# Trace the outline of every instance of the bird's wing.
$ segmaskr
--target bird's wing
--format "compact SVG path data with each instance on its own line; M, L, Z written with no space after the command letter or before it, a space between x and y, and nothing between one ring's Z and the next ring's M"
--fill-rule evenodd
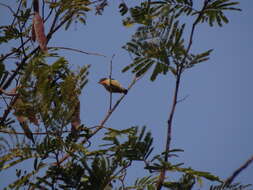
M116 80L111 80L111 85L122 88L120 83ZM109 81L109 80L108 79L108 81Z

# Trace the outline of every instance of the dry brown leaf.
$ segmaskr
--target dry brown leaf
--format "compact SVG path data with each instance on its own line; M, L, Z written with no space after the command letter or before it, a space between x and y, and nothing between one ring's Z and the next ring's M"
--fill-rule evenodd
M35 29L34 28L34 24L32 24L32 31L31 38L34 43L36 39Z
M40 48L43 52L47 52L47 39L45 35L44 29L44 25L43 21L38 12L35 12L33 20L33 23L36 39L38 41Z

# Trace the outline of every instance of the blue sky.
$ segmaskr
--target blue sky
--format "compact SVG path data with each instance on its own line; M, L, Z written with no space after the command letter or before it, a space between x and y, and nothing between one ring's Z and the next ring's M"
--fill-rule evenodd
M210 60L195 67L185 72L182 79L179 97L189 96L186 100L179 104L177 108L173 127L172 148L180 148L185 150L178 159L172 159L178 162L184 162L186 166L190 166L195 169L211 172L223 178L230 176L232 172L247 160L253 153L252 149L253 121L253 92L252 85L253 77L252 72L253 68L252 59L252 39L253 27L252 23L253 13L253 0L243 0L240 5L242 12L230 12L226 14L230 19L230 23L221 28L215 27L211 28L206 25L198 26L194 38L193 51L203 51L213 48L213 52ZM132 80L132 73L120 73L123 67L132 62L126 51L121 48L130 38L135 29L122 27L120 16L116 10L118 5L115 1L111 1L110 7L106 8L103 16L94 16L90 14L87 19L87 26L82 26L77 24L72 26L68 31L60 31L54 39L50 41L49 46L62 46L76 48L86 51L100 53L108 56L108 58L84 55L65 51L61 51L61 55L67 58L74 68L79 65L91 64L89 82L83 91L81 98L82 121L89 126L97 125L105 116L109 103L109 94L96 82L101 78L107 76L111 55L116 55L113 61L113 77L117 79L126 87ZM155 154L163 151L166 137L166 123L172 100L172 95L175 84L175 80L171 75L166 76L159 76L155 82L150 82L148 77L145 77L135 85L111 117L106 126L121 129L136 125L142 126L146 125L152 132L154 139ZM253 167L251 164L236 180L244 184L253 183ZM1 172L0 178L5 177L5 185L13 180L13 172ZM134 179L142 174L142 165L138 166L133 171L129 180ZM0 6L0 23L6 23L7 10ZM92 139L99 141L102 132ZM5 52L5 47L0 46L0 52ZM117 100L120 95L114 95L112 99ZM10 4L10 1L2 1Z

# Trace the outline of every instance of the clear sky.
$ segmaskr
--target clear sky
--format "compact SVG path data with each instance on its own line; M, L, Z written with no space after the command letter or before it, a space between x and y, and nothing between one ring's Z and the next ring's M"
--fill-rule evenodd
M253 127L253 89L252 85L253 77L252 73L253 67L252 59L253 9L253 0L241 0L240 8L242 8L243 12L229 12L230 23L221 28L215 27L211 28L206 25L199 25L194 37L193 50L199 52L214 48L211 59L185 72L183 76L179 97L189 96L186 100L179 104L176 111L172 137L172 148L179 148L184 149L179 158L173 160L177 162L184 162L186 166L190 166L195 169L212 172L222 178L230 176L232 172L247 160L253 153L252 145ZM71 52L62 51L61 55L65 57L70 61L74 68L79 65L91 64L89 83L84 89L81 98L82 121L89 126L97 125L104 117L109 105L109 94L97 83L100 78L108 76L110 57L114 54L116 55L113 61L113 77L117 79L126 87L132 80L131 72L121 74L121 69L130 63L131 59L126 51L121 48L130 38L135 29L122 27L120 15L117 11L118 2L112 1L102 16L87 15L87 26L74 25L67 31L60 31L48 46L62 46L76 48L86 51L100 53L108 56L108 58L84 55ZM154 137L154 153L158 153L164 150L167 127L166 123L172 100L172 95L175 84L174 77L168 76L159 76L155 82L150 82L148 77L145 77L134 86L109 120L106 125L110 127L121 129L136 125L141 126L145 125L151 130ZM244 184L253 183L253 164L241 173L237 180ZM7 184L13 180L13 172L0 172L0 179L6 178L3 183ZM6 23L7 15L6 9L0 6L0 23ZM140 165L132 173L128 180L134 179L143 173ZM101 133L92 140L100 141ZM0 52L4 52L6 47L0 46ZM114 101L120 96L113 95ZM15 3L5 0L7 4ZM0 182L0 188L4 184Z

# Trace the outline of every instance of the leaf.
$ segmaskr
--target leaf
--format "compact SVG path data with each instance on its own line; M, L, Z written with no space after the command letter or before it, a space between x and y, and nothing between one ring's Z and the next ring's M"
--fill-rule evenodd
M77 132L80 125L81 125L80 114L80 101L78 100L74 109L74 110L71 120L71 131L73 134Z
M27 118L23 116L20 115L19 117L18 115L16 116L18 121L19 121L20 125L22 128L25 134L28 139L32 140L33 143L35 143L35 141L33 137L33 134L29 127L27 122Z
M47 39L45 35L44 29L44 25L43 21L38 12L35 12L33 20L33 25L35 33L36 39L38 41L40 48L42 51L42 52L46 53L47 51Z
M173 169L177 170L175 171L183 172L187 174L193 175L199 177L203 177L211 181L213 181L222 182L219 177L212 174L208 172L199 171L189 168L179 168L177 167Z
M131 20L123 20L122 24L126 27L132 27L134 24L135 23Z
M226 24L229 22L228 18L224 15L224 11L229 11L227 10L234 11L241 11L241 9L236 7L239 3L240 2L229 2L229 0L216 0L212 1L209 1L207 5L203 11L201 12L203 13L200 18L200 21L203 22L207 22L211 27L215 25L213 24L217 24L220 27L224 25L222 24ZM192 15L199 14L199 12L198 12L196 12Z
M36 39L35 29L34 28L34 24L32 24L32 29L31 38L34 43Z
M121 15L123 16L124 15L128 12L128 8L126 4L123 2L121 3L120 3L119 7Z

